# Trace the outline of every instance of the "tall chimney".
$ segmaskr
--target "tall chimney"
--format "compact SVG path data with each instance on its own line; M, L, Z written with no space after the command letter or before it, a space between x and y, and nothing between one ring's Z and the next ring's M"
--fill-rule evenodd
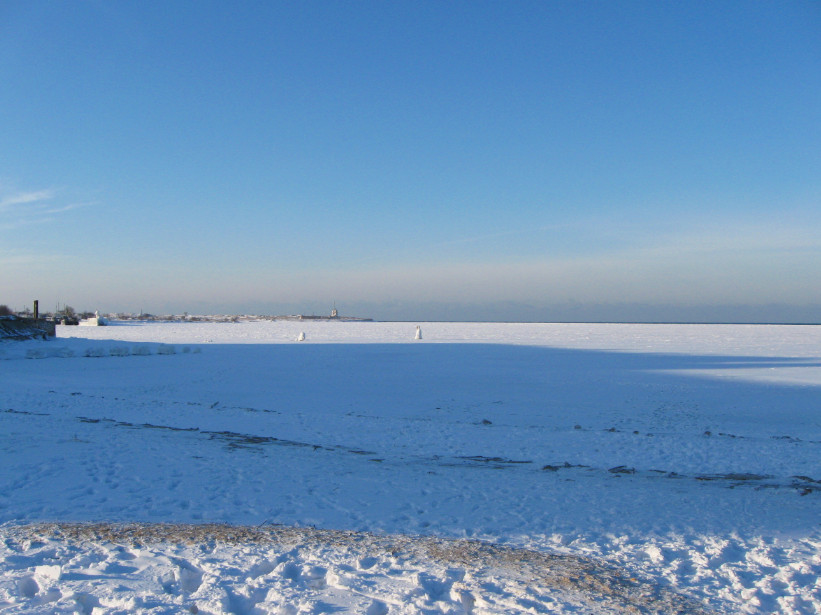
M39 319L39 300L34 300L34 318L35 320Z

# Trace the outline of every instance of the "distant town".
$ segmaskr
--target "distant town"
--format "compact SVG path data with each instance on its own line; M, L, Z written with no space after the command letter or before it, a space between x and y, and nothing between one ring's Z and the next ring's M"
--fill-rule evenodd
M301 314L287 315L251 315L247 314L239 315L195 315L187 313L158 315L144 312L136 313L103 313L88 311L78 311L69 305L59 306L53 311L40 311L38 302L34 302L33 308L26 307L22 310L14 311L7 306L0 304L0 316L42 320L56 324L69 325L78 325L84 320L103 318L107 320L131 321L178 322L233 322L266 320L319 321L326 320L331 321L360 322L372 322L373 318L367 318L351 316L340 316L336 308L332 308L329 315L305 315Z

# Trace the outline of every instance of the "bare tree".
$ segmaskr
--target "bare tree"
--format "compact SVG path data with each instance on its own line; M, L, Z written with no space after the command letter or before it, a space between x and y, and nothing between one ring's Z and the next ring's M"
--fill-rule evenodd
M3 304L1 305L0 306L0 316L4 316L13 315L14 313L7 305Z

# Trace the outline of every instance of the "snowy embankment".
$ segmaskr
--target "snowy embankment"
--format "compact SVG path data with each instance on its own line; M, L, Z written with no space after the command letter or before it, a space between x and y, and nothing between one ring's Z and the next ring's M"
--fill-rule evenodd
M196 612L207 613L434 612L681 612L820 613L821 597L821 326L563 325L422 323L423 340L414 340L415 323L262 322L227 324L133 324L100 328L58 327L58 340L0 344L0 523L0 611L7 612ZM114 522L90 527L69 522Z

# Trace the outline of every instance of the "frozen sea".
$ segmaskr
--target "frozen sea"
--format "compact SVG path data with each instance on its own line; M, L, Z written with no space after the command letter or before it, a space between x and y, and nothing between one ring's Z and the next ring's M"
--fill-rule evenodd
M231 323L115 323L107 327L58 327L57 340L0 343L0 613L409 613L614 612L821 613L821 326L420 323L259 321Z

